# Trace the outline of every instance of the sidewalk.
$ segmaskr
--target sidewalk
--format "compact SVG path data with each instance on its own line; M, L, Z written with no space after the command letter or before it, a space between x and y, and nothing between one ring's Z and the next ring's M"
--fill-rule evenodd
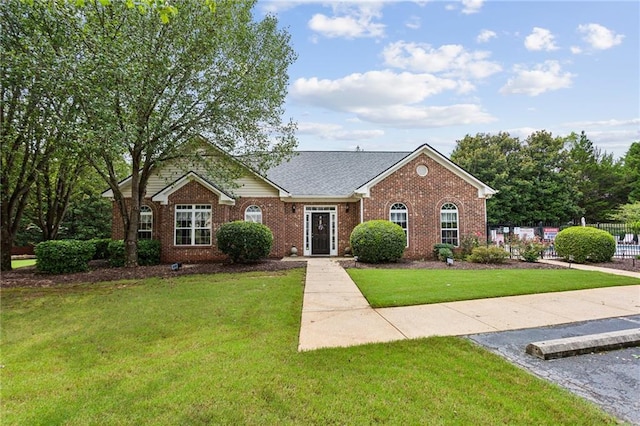
M305 289L298 350L302 351L328 347L342 347L363 344L432 336L462 335L537 327L574 322L640 314L640 285L528 295L393 308L372 309L346 271L332 258L308 258ZM635 277L640 279L640 274L632 273Z

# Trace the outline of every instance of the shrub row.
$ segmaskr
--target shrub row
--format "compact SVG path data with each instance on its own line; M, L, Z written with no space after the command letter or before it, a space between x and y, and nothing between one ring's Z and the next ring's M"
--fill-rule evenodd
M254 262L262 258L267 257L271 249L273 238L271 230L266 226L259 223L239 221L222 224L216 233L217 244L220 251L229 256L234 263L245 263Z
M88 271L88 262L93 259L108 259L111 266L124 266L125 258L124 242L107 239L94 239L85 241L75 240L53 240L42 242L36 245L34 250L36 255L36 268L41 272L56 274ZM156 240L143 240L138 242L138 264L142 266L160 264L160 242Z

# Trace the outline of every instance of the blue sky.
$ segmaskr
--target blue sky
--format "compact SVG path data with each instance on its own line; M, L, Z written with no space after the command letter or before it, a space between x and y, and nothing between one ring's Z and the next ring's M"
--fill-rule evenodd
M640 141L640 2L546 1L369 1L339 2L258 0L257 13L275 13L281 26L289 31L298 59L290 68L290 84L285 117L297 121L300 150L354 150L357 146L365 150L410 151L426 142L447 156L466 134L508 132L523 139L535 130L548 130L559 137L584 130L597 147L617 157L623 156L633 141Z

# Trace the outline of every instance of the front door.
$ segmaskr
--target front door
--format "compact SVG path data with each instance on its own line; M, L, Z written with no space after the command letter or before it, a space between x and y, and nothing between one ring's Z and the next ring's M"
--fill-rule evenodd
M311 227L312 225L311 233L312 241L311 254L316 255L330 255L330 214L325 212L319 213L314 212L312 214Z

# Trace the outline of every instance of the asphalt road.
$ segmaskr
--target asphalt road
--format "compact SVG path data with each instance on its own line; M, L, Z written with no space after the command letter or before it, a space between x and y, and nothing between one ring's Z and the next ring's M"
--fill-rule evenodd
M586 399L590 400L618 418L640 426L640 347L636 347L550 360L543 360L525 353L526 346L531 342L609 332L640 327L640 315L605 319L548 327L470 335L470 339L540 377L555 383Z

